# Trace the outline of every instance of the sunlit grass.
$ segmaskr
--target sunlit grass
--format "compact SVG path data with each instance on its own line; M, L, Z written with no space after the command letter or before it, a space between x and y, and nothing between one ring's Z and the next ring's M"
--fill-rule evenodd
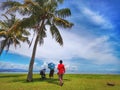
M59 83L57 75L54 76L54 79L48 79L50 78L45 79L45 80L40 79L40 78L39 74L34 74L34 81L32 82L26 82L26 79L27 75L25 74L0 74L0 90L120 90L120 75L104 75L92 74L94 75L90 74L65 74L64 77L64 84L61 88L61 86L59 86ZM115 84L115 86L109 86L108 87L107 82L111 82ZM46 76L48 77L48 75Z

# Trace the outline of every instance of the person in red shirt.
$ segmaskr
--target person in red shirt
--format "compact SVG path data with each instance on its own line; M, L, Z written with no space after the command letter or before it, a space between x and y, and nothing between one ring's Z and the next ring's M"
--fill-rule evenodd
M65 72L65 68L62 60L60 60L58 66L57 65L59 79L61 87L63 84L63 75Z

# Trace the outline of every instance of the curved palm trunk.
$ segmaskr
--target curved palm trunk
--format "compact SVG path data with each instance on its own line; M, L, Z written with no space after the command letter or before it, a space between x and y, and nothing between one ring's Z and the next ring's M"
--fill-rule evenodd
M35 43L33 49L32 56L30 61L28 73L27 78L28 83L29 82L33 81L33 67L35 59L36 52L37 46L39 40L37 39L39 39L39 35L38 34L35 40Z
M33 49L32 56L30 61L28 73L27 78L28 83L29 82L33 81L33 67L35 59L36 52L38 41L39 43L39 33L42 29L43 27L44 21L43 19L41 26L39 27L37 36L35 40L35 43Z

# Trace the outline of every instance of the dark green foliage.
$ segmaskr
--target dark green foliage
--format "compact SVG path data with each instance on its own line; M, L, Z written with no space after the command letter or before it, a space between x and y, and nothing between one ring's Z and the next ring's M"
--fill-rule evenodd
M11 14L11 18L10 19L5 15L2 16L6 17L6 20L0 21L0 39L1 37L0 46L0 55L2 52L5 48L5 46L8 52L10 45L14 45L16 47L18 45L20 45L21 40L22 42L26 42L29 43L28 37L27 36L31 34L26 30L24 28L20 27L20 23L22 23L17 19L16 19L14 15Z

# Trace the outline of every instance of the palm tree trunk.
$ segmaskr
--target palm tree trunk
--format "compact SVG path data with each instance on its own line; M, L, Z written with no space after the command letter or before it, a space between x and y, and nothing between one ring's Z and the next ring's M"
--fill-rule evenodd
M42 23L38 29L38 33L36 39L35 38L35 43L33 49L32 56L30 61L28 73L27 78L28 83L29 82L33 81L33 67L35 59L36 52L38 41L39 43L39 32L43 29L44 19L43 19Z
M33 81L33 67L35 59L36 52L37 46L39 39L38 41L39 37L39 34L38 34L35 40L35 43L33 49L32 56L30 61L28 73L27 78L28 83L29 82Z

